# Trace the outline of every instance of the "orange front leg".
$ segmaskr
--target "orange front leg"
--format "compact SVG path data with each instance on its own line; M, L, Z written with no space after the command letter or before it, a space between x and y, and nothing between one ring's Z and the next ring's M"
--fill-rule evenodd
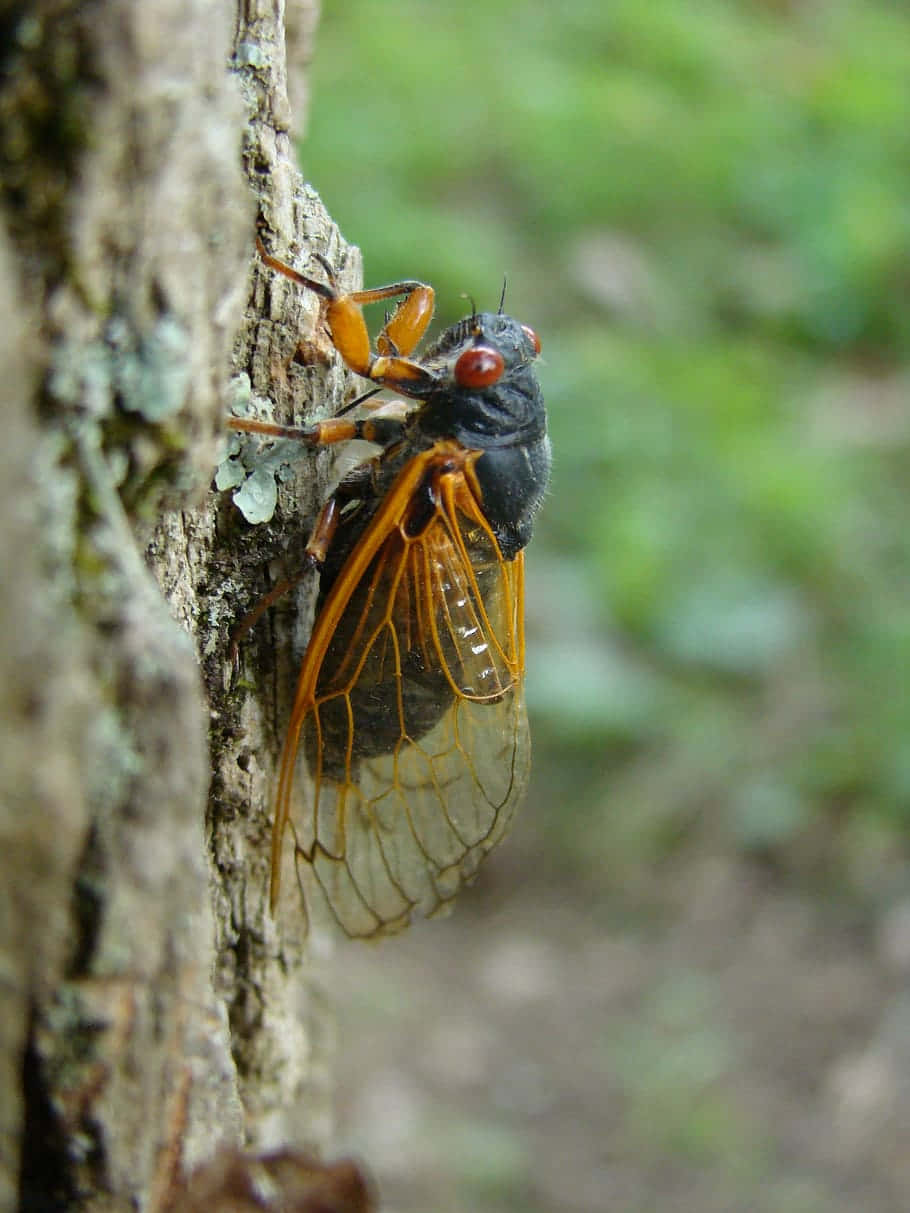
M433 315L435 295L432 287L417 281L408 280L381 287L344 294L338 292L331 278L331 267L323 262L330 279L329 283L323 283L306 276L269 254L257 235L257 250L266 265L317 294L327 302L327 322L333 343L350 369L376 383L416 396L432 377L418 362L409 358L425 332ZM378 354L372 353L368 332L362 311L362 305L394 298L404 296L377 339Z
M347 297L359 306L403 295L405 296L387 321L377 340L377 347L381 355L410 355L423 336L433 316L435 303L435 292L429 285L416 281L405 281L387 286L352 293Z

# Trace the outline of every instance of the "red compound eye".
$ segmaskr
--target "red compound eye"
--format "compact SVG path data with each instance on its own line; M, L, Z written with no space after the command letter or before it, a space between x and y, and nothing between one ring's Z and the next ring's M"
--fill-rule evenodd
M538 335L530 326L522 325L522 330L531 342L537 355L541 354L541 342Z
M458 386L466 388L478 388L492 385L498 381L504 371L504 361L502 355L493 348L478 345L470 347L459 356L454 366L454 376Z

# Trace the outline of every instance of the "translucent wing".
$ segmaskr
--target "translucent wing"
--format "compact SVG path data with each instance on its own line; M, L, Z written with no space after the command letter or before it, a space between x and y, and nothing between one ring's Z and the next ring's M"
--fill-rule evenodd
M528 781L529 743L523 696L523 555L505 562L475 494L465 451L457 468L434 448L409 462L345 565L322 609L305 656L283 758L273 846L273 904L276 899L284 833L291 824L305 895L318 886L343 931L352 936L375 936L401 930L415 910L428 916L443 909L506 831ZM297 757L304 758L311 777L311 789L292 792Z

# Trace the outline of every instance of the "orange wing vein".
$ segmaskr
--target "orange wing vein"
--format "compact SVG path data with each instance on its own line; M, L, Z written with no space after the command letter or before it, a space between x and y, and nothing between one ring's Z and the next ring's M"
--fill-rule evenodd
M272 853L272 906L278 901L284 835L291 828L305 899L317 887L345 934L364 937L392 933L406 925L415 910L428 916L446 909L461 884L471 879L484 855L503 838L526 786L530 753L523 693L524 657L523 553L506 563L474 491L471 463L479 455L443 442L407 463L339 575L320 612L303 662L282 757ZM436 507L414 530L415 493L431 476ZM295 768L303 759L312 781L308 805L298 804Z

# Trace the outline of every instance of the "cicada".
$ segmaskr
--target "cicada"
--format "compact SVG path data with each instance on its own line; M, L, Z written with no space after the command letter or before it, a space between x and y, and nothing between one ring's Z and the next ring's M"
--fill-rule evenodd
M534 366L541 344L533 330L502 312L475 312L446 330L420 357L415 353L435 310L433 288L414 280L346 294L338 290L326 261L326 282L307 277L267 253L258 241L264 264L322 297L330 338L347 365L376 389L389 389L406 400L358 421L341 416L300 429L231 417L230 428L299 439L310 446L359 438L378 444L382 451L345 474L317 518L306 552L321 576L315 623L301 666L280 763L272 843L270 902L277 909L285 840L291 834L304 889L315 883L346 935L374 937L401 930L416 912L429 916L444 910L506 832L527 786L530 752L525 702L524 551L548 483L551 461L545 409ZM398 299L372 349L362 305ZM309 771L308 789L296 769L301 760Z

